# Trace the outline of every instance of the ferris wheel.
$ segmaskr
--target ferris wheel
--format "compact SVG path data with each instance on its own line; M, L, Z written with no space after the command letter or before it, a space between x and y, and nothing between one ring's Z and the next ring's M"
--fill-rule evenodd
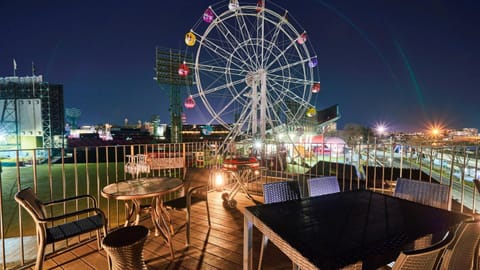
M209 113L208 125L220 124L230 131L229 138L253 138L264 139L270 134L285 130L288 126L296 125L307 116L314 116L316 110L310 102L312 95L320 91L317 67L318 61L309 41L307 32L300 27L285 10L275 11L276 6L266 6L265 1L239 4L237 0L219 2L214 6L209 6L195 25L185 36L185 43L194 50L192 63L185 62L180 65L179 74L184 77L193 68L195 83L184 103L187 108L199 106Z

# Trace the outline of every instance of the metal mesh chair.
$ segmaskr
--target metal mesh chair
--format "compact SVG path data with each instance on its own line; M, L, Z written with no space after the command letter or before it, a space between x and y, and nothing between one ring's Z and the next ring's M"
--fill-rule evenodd
M401 252L393 265L392 270L422 270L437 269L440 259L443 253L447 246L451 244L454 238L455 233L451 231L447 233L444 239L429 247L428 248Z
M291 200L300 199L300 194L298 182L294 181L284 181L280 182L276 182L268 183L263 185L263 189L264 203L268 204L269 203L281 202Z
M209 211L208 198L208 184L210 177L210 170L203 168L189 168L186 173L184 184L184 195L175 199L168 201L164 202L164 205L169 208L177 210L184 210L186 215L186 245L189 246L190 244L190 226L191 206L201 202L205 202L206 206L207 216L208 222L208 226L211 227L210 215Z
M478 253L480 241L480 221L468 221L461 224L456 231L456 237L450 246L446 250L441 263L440 269L463 269L461 270L477 269L478 265Z
M143 258L143 247L148 235L148 229L143 226L137 225L135 226L123 227L109 233L102 241L102 245L107 253L108 263L110 270L116 270L133 269L146 270L148 269Z
M404 199L431 206L448 210L451 210L451 195L449 186L440 184L402 178L398 178L396 182L396 188L395 186L394 196Z
M36 195L30 187L28 187L16 193L14 198L30 215L33 219L36 225L37 238L38 248L35 269L42 269L45 256L45 249L47 245L89 232L96 231L98 248L101 249L101 230L106 236L107 228L107 221L105 215L101 209L97 208L97 203L95 197L88 195L83 195L47 202L42 202ZM70 201L77 201L82 200L90 200L90 207L72 211L56 216L49 215L47 210L56 205L66 203ZM79 243L68 247L72 248L82 243Z
M263 189L264 203L266 204L286 201L299 199L301 198L300 193L298 182L294 181L283 181L281 182L276 182L268 183L263 185ZM262 265L264 250L268 244L268 238L263 234L262 240L262 244L260 252L259 260L258 269L261 269Z
M435 207L450 210L451 206L450 187L445 185L403 178L398 178L396 184L393 196L400 198ZM423 249L432 245L439 236L443 238L443 234L438 234L434 235L428 235L413 242L410 248L415 249Z
M307 180L308 189L309 195L310 197L330 194L340 192L340 189L338 181L337 176L327 176L325 177L311 178Z

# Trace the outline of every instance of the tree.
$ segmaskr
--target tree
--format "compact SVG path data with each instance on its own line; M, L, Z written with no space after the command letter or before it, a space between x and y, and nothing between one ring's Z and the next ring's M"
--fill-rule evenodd
M368 139L374 136L373 134L374 134L371 128L363 126L359 124L356 124L350 123L345 125L343 131L340 133L344 140L350 145L356 144L359 143L364 143L368 141Z

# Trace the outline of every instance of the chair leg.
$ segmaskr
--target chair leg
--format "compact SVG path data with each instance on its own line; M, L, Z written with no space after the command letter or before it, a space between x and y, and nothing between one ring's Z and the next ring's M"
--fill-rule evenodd
M42 243L40 243L40 245L38 247L36 263L35 270L43 270L43 265L45 254L45 245Z
M262 243L260 251L258 267L258 270L261 270L262 268L263 257L264 251L267 246L268 242L268 237L264 235L262 237Z
M103 233L103 237L106 237L107 233L107 225L105 224L102 228L97 230L97 237L98 251L102 250L103 249L102 244L102 231Z
M99 229L95 231L97 232L96 233L97 241L96 239L97 245L97 250L100 251L102 247L101 246L101 236L100 229Z
M190 244L190 214L190 207L187 207L186 212L186 246L189 246Z

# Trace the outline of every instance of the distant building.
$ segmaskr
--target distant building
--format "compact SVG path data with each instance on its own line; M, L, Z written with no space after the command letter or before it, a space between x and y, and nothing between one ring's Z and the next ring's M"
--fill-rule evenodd
M0 149L25 149L48 148L59 148L63 146L64 123L64 108L63 85L55 84L51 84L43 81L43 77L41 76L11 77L0 77Z
M182 133L183 141L186 142L214 141L223 141L229 135L229 131L221 125L203 125L199 124L197 125L183 125Z

